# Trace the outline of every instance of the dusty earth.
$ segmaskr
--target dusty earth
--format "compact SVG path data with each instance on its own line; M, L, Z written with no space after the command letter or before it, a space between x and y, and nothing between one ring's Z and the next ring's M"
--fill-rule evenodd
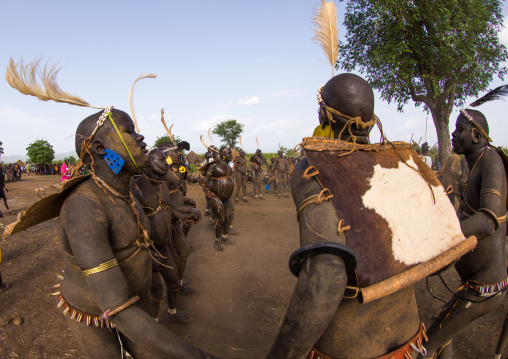
M287 266L289 256L299 245L295 207L291 199L278 199L269 192L264 202L255 202L251 196L248 203L241 203L236 206L233 241L235 245L225 246L222 254L213 249L213 232L207 217L192 229L188 239L193 249L188 261L186 278L196 290L195 294L180 297L187 307L183 312L194 317L195 322L187 325L168 324L163 318L166 307L161 308L161 323L191 343L222 357L253 359L263 358L269 350L285 312L295 281ZM57 310L55 297L50 296L53 285L59 282L57 275L62 271L62 254L56 231L58 220L55 219L8 238L2 244L2 260L0 267L3 279L12 284L12 288L0 295L0 358L85 358L65 324L61 311ZM492 358L502 324L508 310L508 298L494 313L479 320L460 334L454 342L454 358ZM58 176L24 176L21 182L7 183L9 204L15 212L23 211L38 198L34 189L42 188L46 194L53 193L50 183L58 183ZM430 296L424 281L415 286L422 319L427 325L442 303ZM438 297L448 299L450 295L437 277L429 280L431 291ZM189 195L195 198L200 209L204 210L203 192L197 185L189 189ZM444 275L451 288L456 288L457 278L452 269ZM14 222L15 216L6 214L0 221L4 225ZM16 325L13 319L16 315L24 320L21 325ZM252 186L247 189L252 195Z

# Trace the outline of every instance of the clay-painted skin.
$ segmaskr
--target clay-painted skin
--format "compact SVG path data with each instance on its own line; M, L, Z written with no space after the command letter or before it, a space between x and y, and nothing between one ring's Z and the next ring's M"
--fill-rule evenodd
M172 231L171 220L172 222L172 216L168 207L170 199L170 194L166 184L161 179L169 170L169 166L162 151L154 150L149 155L149 161L143 171L145 175L136 179L136 184L141 193L139 198L143 208L149 219L150 225L150 238L153 242L156 248L163 257L158 257L157 260L161 265L157 262L153 263L152 269L161 274L169 290L167 297L169 309L176 309L176 305L178 297L178 291L180 287L180 278L178 274L177 266L171 253L169 248ZM153 311L158 312L159 304L158 300ZM156 292L162 292L160 289Z
M140 300L112 317L112 321L120 332L127 350L137 358L161 358L174 357L197 358L214 358L211 355L187 343L153 320L150 314L150 302L149 293L151 278L151 261L147 249L142 249L129 261L84 279L80 269L90 269L115 258L114 252L124 249L136 241L138 234L137 221L129 203L109 192L105 192L90 178L77 185L66 199L60 212L60 236L63 248L71 256L66 256L64 279L62 286L63 295L70 305L93 315L100 315L107 310L116 308L136 294ZM93 157L95 173L123 196L128 196L130 180L138 171L131 161L123 145L110 122L106 120L93 139L90 152ZM119 342L114 331L78 323L67 314L65 317L78 343L89 358L116 358L120 352ZM114 109L113 117L138 166L144 167L147 161L144 138L134 131L134 125L128 114ZM106 149L112 149L126 161L118 175L114 174L103 159ZM90 134L102 111L82 121L78 128L77 137L78 151L81 140ZM136 246L116 255L119 262L136 252ZM149 223L140 205L136 203L141 223L148 229Z
M234 161L235 182L236 184L236 199L238 199L240 194L240 189L242 189L244 199L246 196L246 192L247 174L246 176L247 169L247 165L246 167L247 162L244 151L240 151L240 156L236 157Z
M183 223L195 223L201 219L201 212L195 208L196 205L194 200L185 196L178 190L180 183L180 179L175 176L174 171L168 171L162 178L165 182L170 192L169 206L174 209L176 213L173 217L173 226L175 229L175 236L172 245L177 255L176 261L180 278L182 279L185 270L187 259L190 254L190 249L188 243L184 240L186 235L186 231L183 227ZM170 151L168 155L172 158L173 163L177 164L171 167L178 167L176 160L178 154L172 151Z
M487 141L462 114L457 117L455 130L452 134L452 142L453 150L458 154L464 154L470 170L474 168L470 173L465 195L461 203L465 213L473 214L468 218L464 213L459 213L461 228L465 236L475 235L479 241L475 250L465 255L454 265L463 283L471 279L484 284L496 283L504 279L507 274L506 270L505 247L506 222L501 223L496 231L494 220L484 212L473 213L469 206L476 210L483 208L488 208L498 216L504 216L506 212L506 182L504 166L500 157L494 150L487 148ZM429 357L442 346L449 342L452 338L476 319L495 309L503 300L505 292L481 303L467 303L481 301L485 299L463 292L460 296L466 300L459 299L454 310L446 318L447 311L443 311L428 329L429 342L427 346ZM440 354L438 358L452 358L452 344L448 344ZM502 196L491 193L480 194L481 189L496 189ZM479 112L467 110L477 120ZM483 152L482 158L474 165Z
M227 163L232 160L231 150L228 147L221 152L222 160L211 163L206 167L205 180L208 184L208 189L217 197L213 198L209 198L210 207L217 219L215 229L216 241L220 240L222 235L223 240L226 238L233 218L233 206L230 200L234 190L234 182L231 169Z
M282 191L287 195L288 189L288 182L287 167L286 160L284 156L282 151L278 151L278 157L275 158L272 168L275 169L276 181L278 185L277 189L279 197Z
M252 162L251 168L253 172L253 191L255 196L262 195L261 189L262 177L261 164L262 166L263 162L268 169L268 165L266 159L262 155L261 150L258 149L255 154L250 158L250 162Z
M301 268L296 286L283 322L273 345L267 357L271 359L292 358L296 359L304 357L314 344L323 353L335 359L356 358L374 358L388 353L403 345L417 333L420 324L413 286L408 287L391 295L367 304L360 304L357 299L343 298L347 281L347 277L343 260L338 256L323 254L311 257L304 262ZM373 94L371 88L362 78L359 82L357 75L345 74L348 76L339 75L330 80L323 91L323 97L329 106L334 106L351 116L360 115L371 118L373 110ZM345 236L337 234L338 219L331 202L325 201L318 205L308 206L301 212L299 222L301 246L313 243L328 241L345 244ZM303 158L295 167L291 184L293 199L296 206L308 197L318 194L322 189L317 181L303 179L302 175L309 165L307 159ZM336 136L347 122L345 118L334 117L332 128ZM359 143L369 143L368 131L357 131L353 125L353 131ZM341 98L337 94L344 94L343 102L335 103L331 99ZM346 112L349 106L352 111Z

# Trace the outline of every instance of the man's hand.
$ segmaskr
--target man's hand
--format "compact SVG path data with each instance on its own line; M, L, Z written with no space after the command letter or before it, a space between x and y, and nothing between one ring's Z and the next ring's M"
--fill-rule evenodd
M190 206L196 208L196 203L192 198L188 197L184 197L184 202L185 204Z

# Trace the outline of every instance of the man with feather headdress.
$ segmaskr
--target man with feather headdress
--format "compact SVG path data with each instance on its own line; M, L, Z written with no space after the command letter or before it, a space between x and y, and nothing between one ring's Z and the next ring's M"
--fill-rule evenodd
M134 174L138 174L147 162L147 151L143 136L138 133L136 124L127 113L109 106L83 120L76 130L76 150L81 160L91 170L91 175L72 178L64 183L60 192L45 197L31 207L14 223L6 228L4 236L15 233L52 218L60 216L59 226L60 238L64 252L64 268L61 285L56 285L57 306L62 312L75 338L86 355L95 359L123 357L125 349L136 358L161 358L174 357L197 358L214 358L213 356L189 344L152 319L150 305L151 259L149 253L151 246L149 222L138 201L133 196L130 185ZM44 100L50 100L88 107L92 107L85 101L62 91L56 83L57 69L53 67L41 75L37 68L39 60L26 66L16 64L11 60L6 77L10 85L25 94L36 96ZM43 87L35 80L38 76L42 77Z
M388 141L381 130L383 142L370 144L370 130L380 121L374 113L374 93L367 81L354 74L345 73L333 77L318 90L319 122L313 136L304 138L301 144L307 156L296 164L292 177L292 193L299 223L301 247L290 256L289 267L298 280L280 329L267 358L344 359L348 358L379 359L413 359L420 353L425 354L425 327L420 320L413 286L416 282L445 267L475 246L476 238L464 238L454 210L437 178L408 143ZM321 23L318 38L324 38L331 65L335 65L338 49L336 36L330 36L330 28L336 26L335 3L323 1L315 22Z
M456 291L449 302L445 304L428 331L429 342L427 345L428 355L421 358L433 358L436 352L438 358L452 358L452 338L464 329L476 319L490 312L500 305L504 298L508 283L505 249L507 203L506 156L501 149L495 149L490 145L489 128L485 116L479 111L471 109L461 109L457 118L455 130L452 134L452 146L455 153L464 155L470 169L461 192L458 214L462 231L466 236L475 235L478 239L478 244L474 251L468 253L458 260L454 266L461 279L462 284ZM506 92L508 86L503 86L492 91L469 106L475 107L492 99L497 99L502 91Z

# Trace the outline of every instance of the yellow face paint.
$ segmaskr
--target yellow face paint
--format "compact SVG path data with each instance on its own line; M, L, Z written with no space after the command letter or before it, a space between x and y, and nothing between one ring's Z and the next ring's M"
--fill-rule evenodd
M181 173L185 173L186 172L186 168L184 166L180 166L179 168L179 172Z
M167 159L166 160L169 165L173 164L172 158L169 156L165 158Z
M334 138L334 134L333 131L329 125L325 125L324 130L323 127L320 125L318 125L315 129L313 135L311 136L316 137Z

